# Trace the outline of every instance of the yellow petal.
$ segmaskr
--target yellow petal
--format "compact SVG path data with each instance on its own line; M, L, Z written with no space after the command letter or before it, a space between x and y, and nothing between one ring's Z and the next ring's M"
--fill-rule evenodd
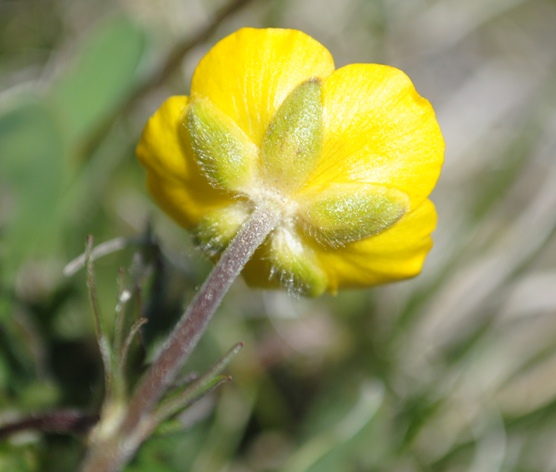
M315 172L309 179L310 186L316 187L327 182L357 181L384 185L400 190L409 196L412 208L418 206L431 192L438 178L443 158L444 142L433 110L428 101L418 95L408 77L401 71L392 67L373 64L354 64L339 69L326 79L323 85L324 101L324 139L322 153Z
M259 148L265 132L277 109L296 86L312 78L325 78L334 71L333 59L327 49L315 40L300 31L280 29L260 29L244 28L223 39L213 47L197 66L192 80L191 95L205 97L236 122Z
M168 98L150 119L145 127L136 151L139 159L148 172L148 186L151 193L160 206L182 225L188 228L195 225L206 212L216 207L227 204L228 198L224 193L213 188L201 173L192 151L187 143L184 121L184 117L188 104L187 97L177 97Z
M419 207L404 215L401 220L382 233L334 250L328 250L318 245L313 245L320 263L328 274L328 290L334 292L341 287L352 288L370 286L407 278L415 276L420 272L426 256L432 246L431 233L434 229L436 224L436 212L434 206L430 200L425 200Z
M159 206L179 224L188 229L195 227L203 218L207 214L230 203L229 197L225 195L220 195L207 184L207 193L201 193L182 183L174 180L167 180L152 172L147 173L147 187L153 198Z
M188 97L182 96L174 96L167 99L148 121L144 129L136 150L138 159L147 169L169 178L180 180L186 178L192 166L197 166L194 162L186 158L179 135L183 132L184 115L188 105Z

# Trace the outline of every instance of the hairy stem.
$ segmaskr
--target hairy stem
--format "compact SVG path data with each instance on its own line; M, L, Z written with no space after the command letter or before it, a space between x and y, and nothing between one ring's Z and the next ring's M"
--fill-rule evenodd
M117 472L131 457L144 439L142 434L143 426L159 399L175 379L177 374L199 341L226 292L256 250L275 227L280 217L280 210L272 204L258 206L243 226L224 252L216 265L172 332L159 355L141 380L134 392L118 427L110 429L103 435L102 422L99 426L97 437L92 437L93 445L82 469L83 472Z

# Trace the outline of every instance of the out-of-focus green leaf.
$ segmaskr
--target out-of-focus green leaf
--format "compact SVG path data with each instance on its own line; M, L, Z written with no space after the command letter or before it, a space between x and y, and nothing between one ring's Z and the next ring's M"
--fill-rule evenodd
M130 92L134 82L138 66L144 50L145 40L143 33L135 24L125 17L117 17L100 26L85 44L73 63L53 87L50 97L58 112L65 137L70 145L74 145L94 129Z
M56 258L63 247L71 217L68 202L76 199L75 189L71 189L71 179L75 180L75 168L70 161L85 138L93 134L101 122L111 114L131 90L145 43L142 31L126 18L118 17L100 25L94 34L77 49L74 60L67 67L44 98L23 99L0 117L0 194L2 198L0 205L0 256L2 260L1 276L7 286L12 286L18 269L23 262L46 256Z
M59 242L60 227L55 216L58 203L63 192L66 175L64 167L64 148L62 136L50 109L39 101L29 101L0 117L0 186L4 198L3 209L3 224L1 238L4 267L2 275L11 281L15 269L24 258L29 259L38 254L45 254L52 249L55 242Z

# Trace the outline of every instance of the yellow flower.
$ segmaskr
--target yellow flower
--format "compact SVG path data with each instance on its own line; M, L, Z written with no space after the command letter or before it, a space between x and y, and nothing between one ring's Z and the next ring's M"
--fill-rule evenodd
M352 64L336 70L328 50L304 33L294 30L245 28L223 39L201 60L193 76L190 96L170 97L148 121L136 151L148 174L148 187L156 202L180 224L192 231L203 251L217 258L259 203L271 201L280 208L281 220L242 272L248 284L265 287L285 286L297 292L313 296L344 287L363 287L417 276L432 245L431 235L436 223L436 212L428 197L438 179L445 145L430 102L418 95L408 77L396 68L374 64Z

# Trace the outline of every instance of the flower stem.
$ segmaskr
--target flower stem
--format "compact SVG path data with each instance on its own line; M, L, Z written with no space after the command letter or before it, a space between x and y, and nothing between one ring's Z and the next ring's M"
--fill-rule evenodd
M144 439L143 428L156 404L166 390L172 383L180 369L196 346L228 289L256 250L275 227L280 217L280 211L273 203L259 205L229 245L170 335L157 358L142 378L134 392L117 428L102 429L102 421L93 433L92 446L82 468L82 472L117 472L131 457Z

